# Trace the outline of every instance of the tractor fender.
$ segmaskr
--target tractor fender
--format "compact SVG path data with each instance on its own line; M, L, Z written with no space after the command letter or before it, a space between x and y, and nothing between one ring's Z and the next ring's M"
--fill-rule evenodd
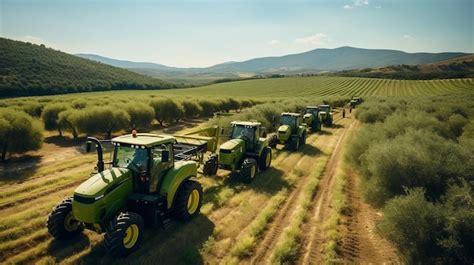
M170 169L165 175L161 186L159 190L161 195L166 196L168 209L172 208L176 194L182 184L187 180L197 175L197 166L196 162L192 161L176 161L173 168Z
M304 132L305 132L306 128L306 126L299 126L298 129L298 137L302 137Z

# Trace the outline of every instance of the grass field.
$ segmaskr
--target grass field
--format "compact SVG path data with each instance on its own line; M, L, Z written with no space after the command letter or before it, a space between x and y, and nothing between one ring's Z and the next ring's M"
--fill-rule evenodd
M342 119L340 109L335 109L335 125L309 137L306 145L297 152L274 150L272 168L260 174L253 183L246 185L229 176L228 172L220 170L218 176L211 178L199 175L198 179L204 187L204 200L201 215L190 222L184 224L173 221L164 228L148 229L142 246L137 252L124 259L116 260L108 256L102 245L103 236L87 231L77 239L63 242L53 240L45 226L45 221L52 207L64 198L71 195L76 186L87 178L94 165L95 156L84 154L82 147L75 143L69 144L49 142L26 162L19 161L0 166L0 174L7 177L0 179L0 213L3 217L0 221L0 263L12 264L39 263L126 264L136 262L151 264L157 263L170 264L262 264L271 263L320 264L340 261L339 247L343 247L342 258L355 263L373 262L399 263L395 250L375 233L375 221L379 213L361 202L355 177L342 161L347 135L353 134L360 124L352 117ZM441 94L472 93L474 88L474 79L419 81L381 80L375 79L332 77L294 77L225 83L196 88L165 90L98 92L39 97L32 97L28 99L47 103L51 100L69 102L79 99L91 102L100 98L101 104L118 96L115 100L136 102L164 96L195 99L224 97L255 98L262 101L285 98L295 100L355 95L384 97L397 96L423 97ZM354 211L354 215L346 216L342 213L348 205L359 212ZM2 100L10 105L22 102L24 98ZM353 226L357 228L356 235L351 234Z

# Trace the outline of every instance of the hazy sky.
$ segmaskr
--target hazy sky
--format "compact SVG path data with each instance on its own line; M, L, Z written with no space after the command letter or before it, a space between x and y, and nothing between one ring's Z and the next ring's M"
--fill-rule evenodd
M332 48L343 46L396 49L410 52L423 51L431 52L454 51L474 52L473 24L474 0L323 0L301 1L240 0L230 1L223 0L153 1L64 1L45 1L0 0L0 36L8 38L39 43L70 53L92 53L119 59L154 62L172 66L207 66L228 61L240 61L256 57L279 55L301 52L317 48Z

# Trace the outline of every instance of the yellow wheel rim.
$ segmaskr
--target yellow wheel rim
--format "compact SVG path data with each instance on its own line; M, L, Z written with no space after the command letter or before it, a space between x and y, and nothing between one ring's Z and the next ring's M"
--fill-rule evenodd
M270 164L271 158L270 153L267 153L266 160L266 166L268 167Z
M64 220L64 227L66 231L71 232L77 230L78 228L79 223L74 218L72 211L66 215L66 216Z
M256 168L257 167L253 166L251 168L250 174L251 178L254 178L256 173Z
M199 204L200 195L198 191L199 190L194 189L191 193L188 198L187 209L189 214L193 214L195 213L197 209Z
M132 224L126 229L125 234L123 240L124 247L128 249L132 248L136 243L138 239L139 233L139 229L137 225L136 224Z

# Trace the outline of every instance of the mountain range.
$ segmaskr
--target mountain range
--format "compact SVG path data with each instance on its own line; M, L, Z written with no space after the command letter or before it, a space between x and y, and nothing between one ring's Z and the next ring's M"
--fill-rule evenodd
M349 47L348 46L332 49L316 49L302 53L271 57L264 57L252 59L240 62L229 62L201 68L185 68L171 67L160 64L145 62L136 62L113 59L93 54L76 54L77 56L122 68L125 68L135 72L159 78L170 81L174 81L191 79L195 80L198 76L202 80L225 78L231 78L263 74L281 74L310 73L329 71L340 71L353 69L372 68L377 68L392 65L413 65L433 63L449 59L467 55L467 53L455 52L433 53L409 53L397 50L379 49L368 49Z

